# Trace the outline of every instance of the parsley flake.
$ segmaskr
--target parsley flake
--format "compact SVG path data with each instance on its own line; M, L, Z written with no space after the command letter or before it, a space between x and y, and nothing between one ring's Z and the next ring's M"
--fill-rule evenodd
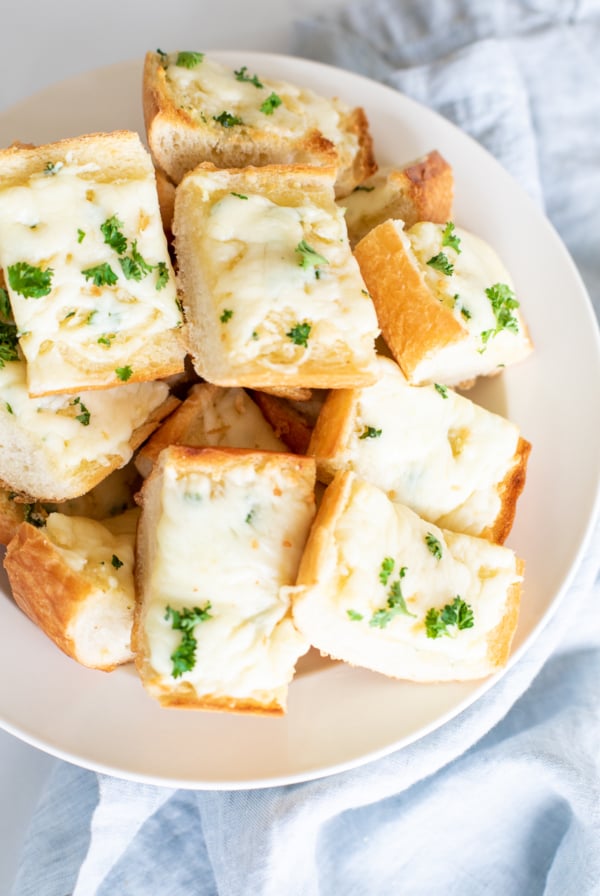
M204 60L204 53L185 51L178 53L175 64L178 66L193 69Z
M161 261L156 265L157 273L156 290L159 291L166 287L169 280L169 271L166 262Z
M119 258L120 264L126 279L139 281L145 276L153 271L154 267L147 262L138 251L137 246L137 240L132 242L131 255Z
M183 608L180 612L167 605L164 619L171 622L172 630L182 631L182 637L179 645L170 657L172 664L172 678L178 678L194 668L196 660L197 641L194 635L194 628L200 623L212 618L210 613L211 603L207 602L204 607Z
M365 428L359 437L359 440L364 440L368 439L379 438L382 434L382 430L376 428L372 426L365 426Z
M388 593L387 603L386 607L375 611L369 621L370 627L385 628L396 615L405 615L415 618L415 615L409 611L401 589L401 581L404 577L408 567L402 567L398 574L399 578L393 582Z
M52 277L54 272L52 268L42 269L26 262L18 262L7 267L8 280L10 287L25 298L40 298L47 295L51 292L51 287Z
M117 569L121 568L123 565L123 561L121 561L119 557L115 554L113 554L111 559L111 563L114 568Z
M352 609L348 609L346 612L350 620L355 621L359 621L363 619L364 618L362 614Z
M128 365L116 368L115 372L117 376L121 381L125 382L131 378L133 372L132 368Z
M257 88L263 88L264 86L258 78L255 73L251 78L247 73L247 66L243 66L238 70L234 70L234 74L237 80L241 82L245 82L253 84Z
M441 398L447 399L448 397L448 390L446 386L438 383L434 383L434 387L437 392L443 397Z
M460 244L461 240L455 232L455 223L448 221L444 229L442 235L442 246L447 246L454 249L459 255L461 251Z
M299 255L299 266L306 270L311 267L315 268L319 265L324 264L330 264L324 256L319 253L303 239L298 244L295 248L295 252Z
M83 230L78 228L77 232L78 236L77 241L79 244L82 243L83 239L85 238L86 234Z
M430 532L428 532L425 537L425 542L430 552L434 557L435 559L440 560L442 557L442 546L440 541Z
M276 109L282 104L282 100L276 93L272 92L266 100L261 104L260 109L261 112L266 115L272 115Z
M231 191L231 195L242 200L247 200L248 196L243 194Z
M15 361L19 360L17 330L16 325L9 323L4 323L0 322L0 368L4 367L6 362Z
M387 584L388 580L392 573L395 565L394 559L390 557L386 557L382 562L379 574L379 579L382 584L385 585Z
M224 310L220 316L220 320L223 324L224 323L228 322L232 317L234 313L232 309L224 309Z
M433 268L448 276L452 274L454 270L454 267L445 254L441 252L429 259L426 263Z
M224 111L217 116L213 116L213 120L217 122L226 128L230 128L237 125L242 125L243 123L242 119L235 115L227 111Z
M80 413L74 417L79 422L84 426L88 426L90 422L90 413L79 397L75 397L70 403L71 406L79 407Z
M6 319L11 319L12 315L10 303L8 293L6 289L0 286L0 316Z
M485 293L489 300L496 319L496 326L495 330L485 331L492 336L504 329L517 333L519 329L518 319L513 315L512 311L519 307L519 303L516 299L513 291L507 284L497 283L486 289Z
M86 280L93 280L94 285L99 286L112 286L117 282L118 278L109 264L105 262L105 263L83 270L82 273Z
M357 185L353 190L353 192L372 192L375 188L375 186L374 186Z
M425 619L426 636L433 639L444 636L450 636L454 632L474 627L473 608L457 595L451 604L446 604L442 609L430 608L427 612Z
M306 347L308 346L308 340L311 330L311 325L306 322L300 324L296 324L291 330L286 333L286 336L291 339L295 345Z
M64 163L59 161L55 163L49 161L46 165L44 169L44 174L47 176L54 176L64 167Z
M105 244L109 245L113 249L120 255L124 254L127 250L127 240L122 231L124 224L120 221L116 215L113 215L100 225L100 229L103 235Z

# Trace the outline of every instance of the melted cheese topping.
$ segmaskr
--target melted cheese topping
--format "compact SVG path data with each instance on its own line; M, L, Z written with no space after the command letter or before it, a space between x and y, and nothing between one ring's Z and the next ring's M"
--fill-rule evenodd
M24 443L43 452L46 462L55 469L55 475L63 480L68 479L69 471L78 468L84 460L106 465L117 456L121 456L124 464L132 455L130 441L132 434L168 396L168 386L163 382L131 383L112 389L90 391L76 394L30 398L27 391L25 362L10 362L0 369L0 418L6 419L6 439L15 431L22 435Z
M352 238L359 239L371 228L387 219L390 215L384 213L398 198L398 188L388 176L395 170L390 166L379 168L378 172L370 177L350 194L338 202L344 208L347 227Z
M234 366L257 364L276 371L299 369L309 361L321 363L325 375L329 363L338 366L345 360L367 368L374 358L374 342L378 329L374 307L366 291L358 266L349 249L342 211L332 202L326 209L312 203L284 206L263 195L249 194L245 200L211 187L210 174L197 173L193 181L201 187L208 208L201 218L198 246L199 256L212 295L223 348ZM297 248L303 240L327 261L303 266ZM297 344L290 335L294 328L307 324L310 328L305 345Z
M448 347L425 359L414 373L413 380L420 382L436 380L452 385L479 375L492 373L506 365L518 361L530 353L531 347L519 309L511 311L517 321L517 332L503 328L486 341L482 340L482 333L496 330L497 322L490 300L484 290L499 283L514 289L510 275L493 249L484 241L461 228L455 227L455 234L460 240L460 252L442 244L444 226L426 222L416 224L404 233L401 222L397 222L396 227L398 233L414 254L427 285L442 304L449 308L465 330L466 340ZM453 272L448 276L428 264L429 260L442 252L453 266Z
M109 665L131 660L130 638L135 602L134 577L134 547L137 510L121 517L120 533L114 534L102 523L84 518L66 516L60 513L52 513L48 516L44 533L68 567L83 577L89 586L89 591L70 621L65 633L75 644L78 660L90 665Z
M182 474L168 465L164 474L161 515L156 532L156 548L145 605L145 628L151 664L164 681L191 683L198 696L249 698L269 703L275 694L284 703L285 688L292 677L296 660L309 647L290 621L287 587L293 583L314 510L312 494L289 474L272 466L261 475L243 464L221 478L193 472ZM196 625L194 632L197 644L195 665L179 679L173 679L171 655L181 642L181 635L165 617L165 608L204 607L209 601L211 618Z
M81 165L69 153L62 164L57 163L55 175L41 171L28 177L24 183L0 191L0 263L6 272L12 308L19 331L21 349L31 368L31 376L58 388L98 383L98 377L108 376L108 382L118 381L114 369L125 365L157 335L181 324L181 315L177 307L175 281L162 228L154 182L150 177L128 180L102 181L96 164ZM10 267L23 262L45 271L52 269L51 292L39 298L26 298L10 285ZM127 279L118 258L132 255L134 241L141 257L153 269L138 280ZM107 244L100 226L115 215L122 224L120 229L127 240L127 250L123 255ZM83 272L107 263L118 280L114 285L95 285L93 278L86 278ZM159 262L169 277L164 288L158 289Z
M358 137L344 128L343 117L349 115L350 109L337 99L327 99L307 89L289 83L259 76L260 87L248 80L240 80L232 70L207 57L191 69L176 65L177 53L168 57L166 80L178 105L194 118L217 131L222 139L230 131L214 119L226 112L240 119L242 124L233 125L231 129L250 136L256 131L279 138L299 139L315 128L335 145L347 165L358 149ZM273 93L282 101L269 114L260 109ZM245 71L246 78L254 78L254 72Z
M430 680L481 676L493 670L488 654L490 633L503 621L509 588L519 580L514 552L485 540L447 532L421 519L407 507L390 502L383 492L361 480L353 479L347 501L336 521L331 536L331 547L320 567L316 585L305 589L314 602L309 625L316 630L317 614L322 624L314 645L337 657L400 677ZM458 631L454 626L448 635L432 639L426 634L425 617L430 608L441 609L458 595L473 608L474 627ZM397 613L383 629L368 624L375 612L386 608L389 592L402 567L407 568L404 577L400 579L402 595L412 616ZM440 541L442 555L437 560L425 542L429 532ZM379 578L385 558L392 558L395 565L385 585ZM301 590L298 599L298 619L302 628L304 598ZM361 615L362 619L349 618L349 612Z
M494 522L501 508L498 487L513 464L519 438L518 428L511 422L478 406L450 389L440 392L433 385L417 387L409 385L397 365L389 359L379 358L378 365L380 378L376 384L356 392L353 428L342 465L385 491L391 500L407 505L423 517L451 529L477 535ZM372 438L364 437L368 427L381 435Z

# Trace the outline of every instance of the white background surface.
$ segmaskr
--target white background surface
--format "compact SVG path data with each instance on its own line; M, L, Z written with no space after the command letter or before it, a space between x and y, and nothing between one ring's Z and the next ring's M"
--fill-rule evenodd
M307 16L342 5L343 0L302 0L302 5L285 0L172 0L166 3L149 0L105 0L93 10L79 0L56 0L41 5L38 0L20 0L3 8L2 73L0 80L0 112L42 88L76 74L119 61L142 57L148 49L245 49L290 53L293 24L299 15ZM55 760L0 730L0 895L8 894L13 880L24 835L44 782ZM0 132L0 146L6 146L20 135ZM3 681L2 687L10 687L10 682Z

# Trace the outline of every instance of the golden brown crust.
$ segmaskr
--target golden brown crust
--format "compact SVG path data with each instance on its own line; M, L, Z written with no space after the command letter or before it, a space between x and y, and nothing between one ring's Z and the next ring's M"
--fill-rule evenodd
M373 199L371 206L367 202L367 197L363 197L359 204L346 197L348 231L351 244L355 245L373 228L389 219L401 219L407 229L418 222L429 221L436 223L445 223L451 218L454 196L454 177L452 168L436 149L401 168L382 168L377 174L366 179L359 189L368 191L385 187L384 199Z
M310 586L318 583L320 570L326 562L327 555L331 551L335 535L335 529L338 518L342 515L351 495L354 478L353 474L348 471L341 471L335 475L333 480L324 491L317 515L311 528L301 560L295 585L302 586Z
M414 371L425 358L450 344L459 342L466 338L467 331L447 308L431 293L415 260L409 254L393 222L387 221L372 230L355 247L354 253L375 306L382 334L393 356L410 382Z
M14 537L8 545L4 562L15 602L26 615L67 655L78 662L82 662L75 642L68 634L69 626L77 615L82 604L90 594L91 587L84 577L70 569L42 531L24 521L19 527ZM91 667L110 672L116 664Z
M488 647L488 657L491 667L499 669L505 666L509 658L512 642L518 622L519 613L522 590L522 582L518 581L511 586L508 592L504 615L498 626L490 632L487 639ZM518 575L523 577L525 565L523 560L517 558L516 567Z
M346 452L355 422L357 401L359 400L360 390L341 389L331 391L327 397L313 431L306 453L316 458L318 475L321 482L328 483L333 477L339 464L339 458ZM336 463L331 466L330 459L336 459Z
M7 545L14 536L18 528L25 518L25 505L14 500L12 492L8 489L0 488L0 544Z
M307 360L298 359L279 364L276 370L270 356L233 361L223 346L221 331L213 310L213 299L208 277L199 259L198 247L203 230L204 196L210 183L210 204L231 193L256 193L268 197L273 203L292 208L312 204L327 211L336 212L332 191L335 169L302 165L266 165L259 167L220 169L209 163L203 163L187 174L177 188L173 223L182 299L186 316L189 346L197 373L207 381L223 386L236 386L290 393L290 389L337 388L372 384L376 378L373 369L375 328L373 332L373 354L369 354L366 344L369 333L345 330L340 336L336 353L314 340Z
M498 493L501 500L501 509L493 525L482 532L480 536L499 544L503 544L510 533L515 518L517 503L525 485L528 461L532 445L520 436L512 466L498 487Z
M213 696L209 695L199 698L191 686L182 684L175 693L166 693L162 692L155 695L163 707L170 708L224 712L258 715L271 717L276 716L281 716L285 714L285 707L275 701L265 704L249 699L239 699Z
M143 101L144 119L149 146L157 164L175 184L179 184L185 174L202 162L209 161L221 168L239 167L269 164L293 164L305 162L311 165L341 167L336 188L342 196L376 170L372 141L367 118L362 108L351 109L342 119L345 131L356 136L358 149L352 158L340 160L340 155L334 144L315 128L293 138L271 132L263 132L255 128L250 136L237 129L231 129L225 134L219 132L209 123L203 124L178 106L167 81L166 72L158 53L149 52L145 59L143 78Z
M276 436L281 439L294 454L306 454L311 435L311 427L305 416L285 399L275 395L261 391L250 391L250 395L260 409L263 415L273 428Z

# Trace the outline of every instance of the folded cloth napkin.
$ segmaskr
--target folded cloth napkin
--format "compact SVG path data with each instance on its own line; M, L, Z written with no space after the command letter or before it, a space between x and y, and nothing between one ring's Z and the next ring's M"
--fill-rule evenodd
M256 791L192 792L135 784L58 763L35 816L25 845L13 896L164 896L185 893L207 896L385 896L400 892L415 896L537 896L600 895L600 529L597 525L559 609L527 652L483 698L444 726L402 750L357 769L312 782ZM600 78L600 2L510 0L485 5L474 0L360 0L329 17L297 23L295 52L378 78L441 112L485 145L544 207L571 251L600 311Z

